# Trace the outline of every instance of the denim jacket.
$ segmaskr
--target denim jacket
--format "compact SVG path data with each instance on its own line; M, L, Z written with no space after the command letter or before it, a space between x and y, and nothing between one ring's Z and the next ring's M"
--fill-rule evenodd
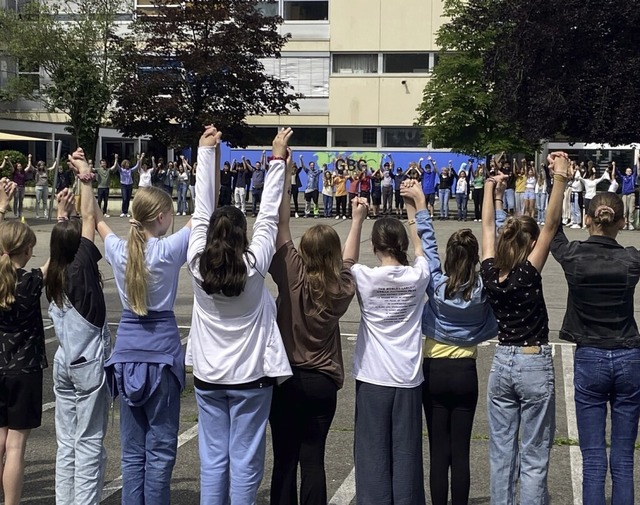
M459 346L471 346L497 336L498 332L498 326L491 308L479 274L470 299L465 301L459 292L452 298L446 299L445 294L447 277L442 271L440 259L438 253L431 217L426 209L416 213L417 231L422 240L423 250L430 269L431 277L427 290L428 300L423 311L422 324L423 334L441 343Z

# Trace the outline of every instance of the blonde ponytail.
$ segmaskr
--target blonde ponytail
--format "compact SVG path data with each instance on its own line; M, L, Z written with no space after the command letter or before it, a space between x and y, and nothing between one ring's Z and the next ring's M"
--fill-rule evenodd
M149 276L149 272L145 260L146 237L144 231L140 225L133 223L129 232L127 247L128 256L125 271L125 286L127 297L131 310L139 316L145 316L148 314L147 305L147 284Z
M36 237L33 231L25 224L18 221L11 221L0 223L0 310L10 310L15 300L15 295L17 280L17 272L11 257L17 255L27 252L28 249L34 247L36 243Z
M132 312L139 316L148 316L148 285L150 274L145 259L145 253L147 241L145 231L158 217L160 213L173 213L173 202L170 196L163 190L153 187L146 187L137 190L132 206L132 217L127 246L127 263L125 269L125 289L129 305Z

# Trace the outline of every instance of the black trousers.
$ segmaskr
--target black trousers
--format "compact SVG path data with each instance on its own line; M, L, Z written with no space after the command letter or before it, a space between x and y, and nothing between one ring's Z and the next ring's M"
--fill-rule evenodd
M297 488L297 468L299 462L301 474L300 505L326 505L328 501L324 461L326 440L336 410L338 386L327 374L316 371L292 367L293 377L274 389L269 420L271 427L274 457L274 464L271 482L270 505L298 505Z
M297 185L292 183L291 188L291 196L293 200L294 206L294 211L297 215L299 212L299 204L298 199L299 189Z
M232 204L232 196L231 187L229 186L220 186L219 206L228 206Z
M336 216L340 216L340 217L348 215L347 214L347 195L342 195L344 196L337 196L336 199Z
M98 206L102 208L103 214L107 214L108 209L109 191L110 188L98 188L97 193L97 198Z
M478 395L478 382L476 366L476 360L471 358L451 359L443 358L439 359L425 358L423 365L425 380L423 387L423 405L427 422L430 458L430 474L429 479L432 505L444 505L448 504L449 472L451 472L451 505L468 505L470 482L470 442Z
M484 188L477 189L475 187L473 190L474 214L475 212L474 218L478 220L482 218L482 207L484 196Z

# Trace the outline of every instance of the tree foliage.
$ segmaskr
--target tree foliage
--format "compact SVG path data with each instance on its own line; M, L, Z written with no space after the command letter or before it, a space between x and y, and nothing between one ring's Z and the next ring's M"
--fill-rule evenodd
M29 2L18 12L7 10L0 11L0 39L6 48L6 53L16 61L19 68L39 68L45 78L39 89L35 89L28 79L18 74L11 79L4 99L25 98L42 102L50 112L65 112L69 117L68 131L75 137L77 144L84 147L89 156L93 156L98 137L99 130L112 99L113 92L120 79L118 67L114 65L119 49L119 42L114 33L114 22L119 14L125 11L126 0L84 0L80 2L71 2L66 0L59 3L43 2Z
M152 13L139 15L133 25L128 47L120 59L120 66L128 71L117 93L117 107L111 117L112 124L128 136L150 135L159 141L175 147L195 145L204 125L212 123L225 132L225 139L233 145L246 145L250 140L250 130L245 119L248 115L258 115L267 113L286 114L292 107L296 108L296 98L287 84L272 76L266 75L260 59L279 56L286 39L278 33L280 18L265 16L256 10L256 0L195 0L176 6L175 0L157 0Z
M451 18L438 32L438 43L444 51L425 90L417 121L424 126L424 138L441 146L467 152L521 151L539 144L542 140L562 136L572 141L621 144L639 140L634 126L640 111L640 88L633 77L640 69L640 32L637 28L640 18L640 10L628 0L468 0L445 0L445 14Z

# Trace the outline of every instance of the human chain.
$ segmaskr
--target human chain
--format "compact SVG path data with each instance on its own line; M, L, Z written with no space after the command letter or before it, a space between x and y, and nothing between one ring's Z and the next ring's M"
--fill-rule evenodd
M361 264L362 228L369 214L366 161L353 169L345 158L337 159L333 177L352 178L359 190L350 198L351 228L343 245L334 227L319 223L307 228L296 247L291 231L290 191L299 166L313 175L316 166L296 165L289 143L293 131L286 127L273 139L250 241L244 209L222 203L221 180L226 172L247 170L248 162L220 167L221 132L209 125L200 138L193 216L173 235L174 203L169 193L152 185L137 189L126 238L115 234L93 194L91 168L80 148L69 156L68 165L80 187L80 213L72 190L64 187L57 195L57 222L51 233L50 258L41 267L27 270L37 237L21 220L5 220L6 208L20 186L7 178L0 180L0 328L3 344L0 354L0 430L5 461L2 478L6 504L20 503L25 449L30 430L41 425L43 372L47 365L40 298L44 289L58 341L53 377L56 404L56 504L100 503L106 458L105 442L108 399L119 398L123 503L168 504L177 448L181 401L187 366L192 369L198 411L201 503L255 504L264 469L266 428L270 423L274 459L270 490L271 504L298 502L297 471L301 472L300 502L327 504L324 448L345 376L339 323L355 297L361 311L352 369L355 382L354 464L358 504L426 503L422 445L423 410L429 435L429 490L433 504L468 503L471 480L469 454L473 421L478 400L477 345L495 337L498 341L488 381L489 458L492 503L512 503L517 485L525 504L548 504L547 478L555 428L555 377L541 273L551 252L564 270L570 290L560 338L576 344L575 399L585 486L597 503L604 503L607 402L612 408L611 463L614 495L623 503L633 503L633 461L640 411L640 340L632 300L640 271L640 251L619 246L615 237L628 224L623 199L611 190L593 195L583 218L590 237L585 241L568 241L561 223L566 189L583 175L564 152L550 153L543 171L550 188L544 228L538 225L525 196L523 214L509 213L507 192L512 178L533 177L493 158L489 171L467 167L449 173L457 188L468 173L483 176L482 247L471 228L459 229L448 238L444 260L440 260L425 178L447 173L433 165L411 165L397 187L407 210L407 222L383 215L372 224L370 242L377 264ZM123 309L114 346L108 329L106 304L98 264L103 256L94 243L96 232L101 238ZM194 300L190 335L184 352L174 311L180 271L187 264ZM269 274L278 288L277 303L264 281ZM391 160L377 171L396 174Z

